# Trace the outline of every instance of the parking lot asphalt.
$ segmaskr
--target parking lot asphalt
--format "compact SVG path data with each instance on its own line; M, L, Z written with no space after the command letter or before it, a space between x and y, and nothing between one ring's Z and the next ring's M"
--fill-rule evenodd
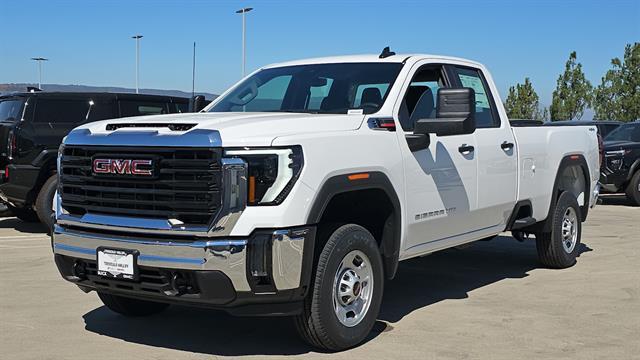
M41 226L24 223L14 218L0 218L0 359L209 359L217 357L271 358L288 357L356 359L640 359L640 208L627 207L623 198L613 196L591 211L583 229L582 252L575 267L563 270L543 269L537 261L534 240L520 243L506 234L490 242L478 242L462 249L451 249L428 256L402 262L396 279L387 283L382 309L375 330L364 344L348 351L331 354L319 353L299 341L287 318L234 318L222 312L173 306L165 313L148 318L127 319L111 312L102 305L94 293L86 294L60 278L53 262L49 240Z

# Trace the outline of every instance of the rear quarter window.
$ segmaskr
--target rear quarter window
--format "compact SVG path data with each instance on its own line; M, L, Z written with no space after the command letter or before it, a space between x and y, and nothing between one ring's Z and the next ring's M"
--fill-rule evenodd
M454 69L459 82L462 87L471 88L475 91L476 112L475 116L477 128L500 127L500 121L495 110L491 93L484 77L479 70L469 68L457 67Z
M0 121L4 121L13 122L20 120L22 118L22 114L24 103L23 99L8 99L0 101Z

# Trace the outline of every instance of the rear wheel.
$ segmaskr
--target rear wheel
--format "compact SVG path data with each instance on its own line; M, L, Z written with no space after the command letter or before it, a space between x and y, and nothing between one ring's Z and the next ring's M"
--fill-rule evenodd
M551 232L536 233L536 244L539 260L545 265L552 268L566 268L574 265L579 251L581 238L581 215L580 208L574 195L569 192L563 192L560 196L551 215Z
M21 220L25 222L34 223L39 221L37 214L34 210L27 208L17 208L9 205L8 207L11 211L12 214Z
M626 195L628 199L632 204L636 206L640 206L640 170L638 170L631 179L626 189Z
M350 348L362 342L370 332L378 315L382 298L384 281L382 260L374 237L363 227L353 224L349 224L340 227L333 232L321 252L316 269L314 282L310 293L305 300L303 312L295 318L295 325L301 337L308 343L316 347L334 351Z
M98 292L98 296L106 307L115 312L128 317L134 317L147 316L162 312L170 305L168 304L130 298L99 292Z
M54 176L49 177L42 187L40 191L36 200L35 207L37 215L40 221L47 226L48 230L53 227L53 200L57 186L57 175L52 175Z

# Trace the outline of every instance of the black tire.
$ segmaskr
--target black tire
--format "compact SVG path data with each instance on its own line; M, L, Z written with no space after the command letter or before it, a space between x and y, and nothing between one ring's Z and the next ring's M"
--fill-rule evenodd
M165 310L170 305L168 304L130 298L99 292L98 291L98 296L106 307L115 312L124 316L131 317L136 317L147 316L159 313Z
M35 205L35 209L38 217L41 222L46 225L49 230L53 227L53 210L52 208L53 204L53 200L58 183L57 179L57 175L52 175L54 176L49 177L42 187L36 199Z
M34 210L27 208L17 208L12 206L8 206L12 214L22 221L30 223L35 223L39 222L39 219L36 212Z
M638 170L633 176L630 181L626 188L625 192L628 200L635 206L640 206L640 170Z
M541 263L548 267L561 269L570 267L574 265L580 250L581 238L581 215L580 208L574 195L568 192L563 192L558 199L554 210L550 213L551 228L551 232L539 233L535 233L538 257ZM575 228L576 234L576 240L573 246L569 246L565 247L563 243L563 224L565 217L571 210L576 218L575 223L571 229Z
M384 282L383 265L377 242L368 230L358 225L348 224L337 228L330 236L319 255L311 289L304 302L303 312L294 319L296 329L303 340L315 347L327 350L336 351L347 349L357 345L363 341L371 331L379 312L382 299ZM371 266L373 285L370 304L359 323L349 327L340 322L334 310L334 289L337 273L346 255L355 250L364 253L368 259Z

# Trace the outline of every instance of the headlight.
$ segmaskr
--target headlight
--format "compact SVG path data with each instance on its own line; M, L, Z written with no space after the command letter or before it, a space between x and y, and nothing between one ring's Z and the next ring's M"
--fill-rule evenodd
M284 200L295 183L302 169L303 163L303 158L301 146L295 146L284 148L250 149L232 149L225 151L225 157L239 157L248 163L247 196L247 205L278 205Z

